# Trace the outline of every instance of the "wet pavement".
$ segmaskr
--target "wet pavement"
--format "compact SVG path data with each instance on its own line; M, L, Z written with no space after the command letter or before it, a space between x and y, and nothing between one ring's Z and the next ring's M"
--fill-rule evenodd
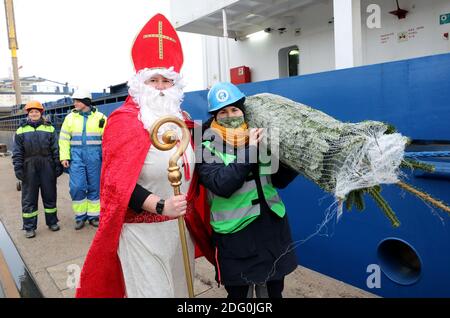
M12 277L19 293L21 298L42 298L43 296L37 285L21 257L18 251L14 245L2 223L0 221L0 249L5 264L8 268L8 270ZM1 285L0 292L1 290L0 298L6 296L3 291L4 287Z

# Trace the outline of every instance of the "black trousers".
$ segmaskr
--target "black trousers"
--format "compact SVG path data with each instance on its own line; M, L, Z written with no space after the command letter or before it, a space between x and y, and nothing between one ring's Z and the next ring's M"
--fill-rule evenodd
M37 228L38 210L38 202L39 188L41 191L41 195L45 212L46 225L50 226L58 222L56 206L57 195L56 184L56 172L52 162L49 159L41 157L34 157L24 162L24 176L22 182L22 206L23 228L25 230L34 230Z
M284 288L284 279L281 280L269 281L264 285L253 285L231 286L224 286L228 294L227 298L253 298L253 291L255 291L257 298L282 298L282 292Z

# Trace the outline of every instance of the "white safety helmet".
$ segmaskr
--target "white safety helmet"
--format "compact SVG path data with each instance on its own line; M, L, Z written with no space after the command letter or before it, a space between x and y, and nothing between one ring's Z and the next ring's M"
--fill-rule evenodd
M77 99L81 100L87 98L92 100L92 94L87 90L83 89L79 89L75 91L72 96L72 99Z

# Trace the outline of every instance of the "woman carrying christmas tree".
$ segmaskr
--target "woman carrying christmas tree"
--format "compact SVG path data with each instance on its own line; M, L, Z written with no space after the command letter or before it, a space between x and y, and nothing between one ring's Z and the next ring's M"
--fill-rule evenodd
M245 96L237 87L230 83L218 83L210 89L208 96L209 113L213 116L204 124L202 148L203 160L198 166L200 181L208 190L208 195L211 211L212 240L215 247L216 265L216 280L225 286L229 298L253 297L253 289L258 297L281 298L284 285L284 277L297 268L297 261L293 247L290 229L285 207L275 188L285 188L298 174L279 162L262 163L258 154L263 134L263 128L248 128L243 111ZM279 169L267 169L269 165Z

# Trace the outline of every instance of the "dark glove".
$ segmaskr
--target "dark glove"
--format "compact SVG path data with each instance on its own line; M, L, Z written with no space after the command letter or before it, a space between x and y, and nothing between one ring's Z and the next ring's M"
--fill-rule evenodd
M64 171L64 168L63 167L59 162L56 167L56 177L58 177L62 175Z
M23 170L17 170L16 172L15 170L15 175L18 180L23 181Z

